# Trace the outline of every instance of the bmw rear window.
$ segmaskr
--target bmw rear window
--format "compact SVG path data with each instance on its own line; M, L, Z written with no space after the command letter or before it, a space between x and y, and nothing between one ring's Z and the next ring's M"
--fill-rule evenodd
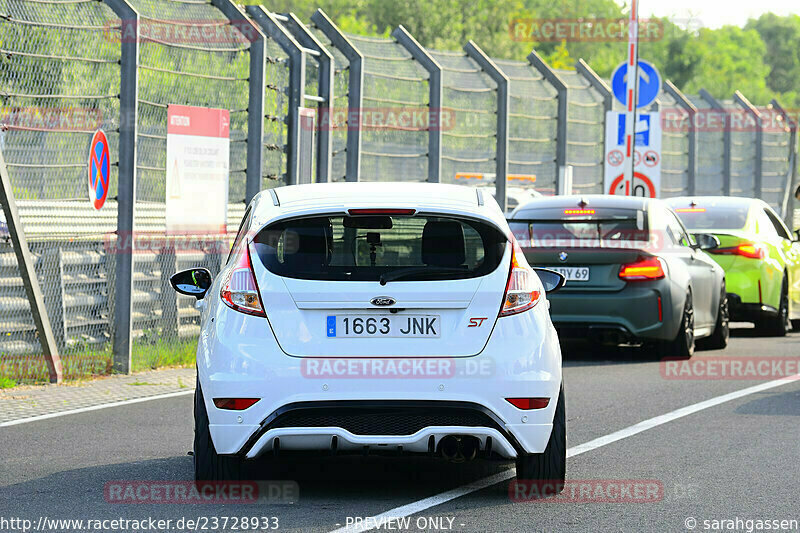
M688 207L674 207L675 211L685 226L690 230L724 229L733 230L745 228L749 207L744 204L743 206L705 207L698 206Z
M551 209L529 213L530 219L509 221L513 234L522 247L528 248L537 247L571 247L601 246L605 243L630 241L645 242L649 240L646 214L640 210L631 210L615 209L611 210L595 209L585 210L587 213L574 214L572 209L560 210L557 214Z
M506 247L507 237L494 226L476 220L441 216L337 216L307 217L276 222L261 230L254 239L254 246L260 260L269 271L280 276L300 279L342 281L380 281L388 276L394 281L464 279L486 275L498 268Z

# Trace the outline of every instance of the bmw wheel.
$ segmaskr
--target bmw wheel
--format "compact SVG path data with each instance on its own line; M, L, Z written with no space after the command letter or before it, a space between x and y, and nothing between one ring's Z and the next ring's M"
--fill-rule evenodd
M688 359L692 357L695 349L694 324L694 313L692 295L690 290L686 295L685 302L680 325L675 339L669 341L663 345L663 355L670 357L675 357L683 359Z
M726 290L723 285L714 331L710 337L697 341L698 347L705 349L723 349L727 346L730 332L729 323L729 313Z
M788 287L788 280L784 274L781 290L780 301L777 315L771 315L763 318L755 324L756 329L759 334L767 336L777 336L775 337L785 336L791 328L788 311L789 302Z

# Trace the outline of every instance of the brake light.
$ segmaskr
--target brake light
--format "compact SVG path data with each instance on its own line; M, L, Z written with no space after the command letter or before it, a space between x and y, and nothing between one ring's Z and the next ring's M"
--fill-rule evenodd
M619 278L626 281L653 280L661 279L665 277L665 273L660 260L654 256L649 258L641 259L635 263L625 264L621 266L619 273Z
M595 210L593 209L565 209L563 212L564 215L590 215L595 214Z
M348 214L352 216L374 215L397 216L411 216L416 213L416 209L371 209L349 209Z
M691 208L677 208L676 207L675 212L680 213L689 213L706 212L706 208L701 208L693 207Z
M549 398L506 398L506 402L507 401L519 409L524 410L541 409L546 408L549 404Z
M227 410L244 410L250 407L259 401L259 398L214 398L213 402L217 408Z
M738 255L749 258L758 259L764 259L767 254L766 249L762 244L746 242L734 247L729 247L710 250L710 253L724 255Z
M514 315L531 309L539 302L543 291L538 279L528 263L516 239L511 236L512 247L511 266L503 301L503 305L499 314L500 317Z
M255 276L250 258L249 247L245 241L240 247L233 267L229 272L222 286L220 294L223 302L236 311L255 316L266 317L261 302Z

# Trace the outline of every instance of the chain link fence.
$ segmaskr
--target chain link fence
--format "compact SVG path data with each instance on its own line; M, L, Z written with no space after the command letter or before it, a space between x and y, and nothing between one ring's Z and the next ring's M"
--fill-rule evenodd
M139 35L130 36L105 0L0 0L0 143L54 334L67 377L111 372L115 320L117 209L134 198L118 198L120 129L125 120L136 120L136 147L134 231L138 236L164 236L166 229L167 105L174 104L226 109L230 114L230 144L228 233L235 232L256 177L260 190L290 183L291 157L300 157L289 140L290 94L320 94L318 61L305 61L305 76L292 76L294 61L273 38L263 37L263 131L249 132L254 82L253 43L220 0L127 0L139 14ZM319 118L330 113L331 181L345 181L355 162L358 179L368 181L436 181L488 186L504 178L508 189L533 189L547 195L559 191L559 175L571 165L575 193L603 193L605 114L611 99L604 81L581 70L553 70L531 56L525 61L481 56L477 48L455 51L414 49L413 40L343 34L324 16L306 27L333 56L333 101L319 104ZM747 115L741 101L716 102L707 95L686 97L698 108L694 124L674 93L662 92L653 108L670 115L663 128L661 196L727 194L762 197L780 211L787 200L787 186L793 181L795 154L787 119L770 106L760 108L764 131L735 121ZM154 365L166 346L197 338L200 317L191 298L177 296L168 285L168 276L179 269L203 265L216 274L224 258L228 236L217 236L185 250L175 243L134 250L132 294L133 369ZM0 212L0 375L31 381L47 379L47 367L4 219L8 214ZM105 207L96 212L87 201L88 152L91 135L104 129L110 143L110 189ZM121 109L122 48L130 37L138 42L138 113L127 118ZM248 161L260 161L260 174L248 174ZM252 138L260 141L261 154L248 152ZM441 110L434 105L437 87L441 90ZM696 146L690 142L690 127L696 132ZM500 98L507 88L508 108ZM307 86L292 87L302 77ZM361 142L350 142L358 132Z

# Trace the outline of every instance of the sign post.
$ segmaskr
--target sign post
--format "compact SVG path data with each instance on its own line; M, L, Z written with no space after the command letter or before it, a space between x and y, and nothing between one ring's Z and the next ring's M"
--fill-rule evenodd
M637 111L651 105L658 96L661 85L661 78L655 66L648 62L638 59L638 23L637 0L633 0L630 23L630 36L627 61L617 68L612 77L612 88L614 96L625 108L624 112L607 111L606 121L604 189L605 194L657 197L660 191L661 171L661 152L662 130L659 112L644 113Z

